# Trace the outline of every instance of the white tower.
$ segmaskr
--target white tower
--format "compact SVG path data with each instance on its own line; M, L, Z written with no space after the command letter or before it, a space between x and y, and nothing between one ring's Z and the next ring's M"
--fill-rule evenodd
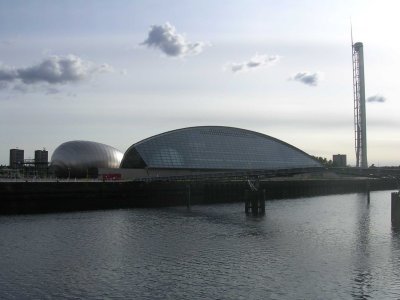
M367 156L366 122L365 90L364 69L363 45L360 41L356 43L352 44L353 74L353 83L354 105L354 115L355 137L356 165L356 167L366 168L368 167Z

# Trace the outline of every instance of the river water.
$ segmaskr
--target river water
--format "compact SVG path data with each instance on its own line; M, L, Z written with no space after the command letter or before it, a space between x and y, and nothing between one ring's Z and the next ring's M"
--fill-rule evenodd
M16 216L0 216L0 299L400 299L400 232L391 227L390 214L390 191L371 192L369 204L365 194L352 194L268 201L264 217L245 216L243 203L194 206L188 212L185 207L151 209L131 209Z

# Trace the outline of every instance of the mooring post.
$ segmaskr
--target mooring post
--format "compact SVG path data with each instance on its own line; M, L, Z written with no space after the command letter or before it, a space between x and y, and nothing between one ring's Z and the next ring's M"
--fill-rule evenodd
M264 190L259 190L253 193L253 205L252 212L253 210L253 215L264 215L265 213L265 190L263 189Z
M259 211L263 214L265 214L265 207L266 195L266 191L264 188L262 191L261 206L261 211Z
M245 199L245 213L248 214L251 212L253 216L261 215L265 214L265 200L266 196L265 189L263 190L259 190L253 191L249 190L245 190L244 201Z
M245 213L248 214L249 212L250 207L249 198L249 191L247 190L244 191L245 208Z
M400 192L393 192L391 195L391 216L392 226L395 227L400 228Z
M259 191L255 191L251 192L251 199L252 213L254 216L258 215L259 211L259 204L260 202Z
M186 191L187 205L187 209L190 209L191 207L191 187L189 183L186 187Z

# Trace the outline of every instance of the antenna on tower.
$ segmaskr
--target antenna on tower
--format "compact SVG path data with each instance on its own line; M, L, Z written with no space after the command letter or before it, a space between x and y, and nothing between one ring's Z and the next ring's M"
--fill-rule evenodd
M352 49L354 44L353 42L353 38L352 25L352 21L350 17L350 29L351 37L351 41Z

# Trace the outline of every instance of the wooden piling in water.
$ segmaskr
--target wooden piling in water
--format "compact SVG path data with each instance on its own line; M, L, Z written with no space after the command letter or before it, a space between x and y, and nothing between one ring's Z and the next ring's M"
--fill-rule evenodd
M191 187L189 183L186 187L186 195L187 203L186 203L187 205L187 209L190 209L191 207Z
M261 190L253 191L249 190L245 190L245 213L248 214L251 212L254 215L264 215L265 213L265 206L266 194L265 189Z
M392 226L398 228L400 228L400 192L393 192L391 195L391 218Z

